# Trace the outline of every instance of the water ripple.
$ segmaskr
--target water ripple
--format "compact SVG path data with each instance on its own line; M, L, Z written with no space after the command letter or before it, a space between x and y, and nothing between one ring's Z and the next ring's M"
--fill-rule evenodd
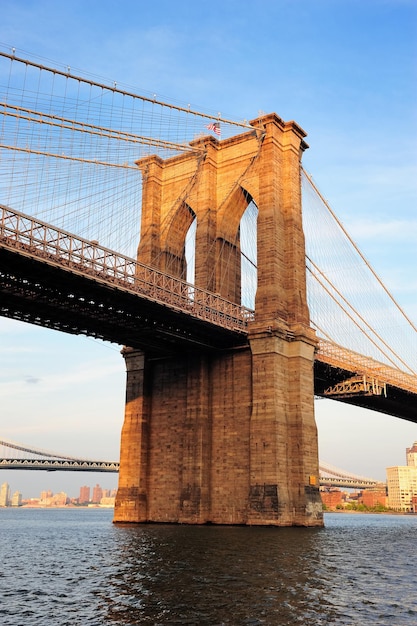
M417 575L412 559L417 529L417 517L364 515L326 514L326 529L301 529L166 526L162 525L114 526L111 522L111 510L52 510L2 509L0 515L2 533L0 587L0 623L6 626L132 626L148 624L154 626L188 625L203 626L322 626L414 626L417 622L417 604L415 598Z

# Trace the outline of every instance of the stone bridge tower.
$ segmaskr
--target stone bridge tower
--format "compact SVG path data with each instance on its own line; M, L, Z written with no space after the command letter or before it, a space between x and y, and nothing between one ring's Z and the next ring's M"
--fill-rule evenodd
M195 285L240 303L240 253L238 233L241 217L252 200L258 207L257 242L257 286L254 321L250 323L247 345L213 352L182 352L159 358L137 350L124 349L127 373L126 408L122 433L119 482L114 522L158 522L200 524L204 523L291 526L322 526L323 520L319 487L318 448L314 409L314 387L313 370L316 336L310 325L306 294L305 248L301 210L301 156L306 146L304 132L295 122L285 122L273 113L252 121L253 130L221 141L209 136L192 142L198 152L163 160L155 155L138 161L143 177L142 231L137 260L185 279L185 237L192 220L197 219L196 238Z

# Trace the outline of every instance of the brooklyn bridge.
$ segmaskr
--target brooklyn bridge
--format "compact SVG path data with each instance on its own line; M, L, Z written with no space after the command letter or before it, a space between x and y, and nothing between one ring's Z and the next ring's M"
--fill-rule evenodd
M301 163L307 145L305 131L294 121L285 122L276 113L264 114L248 122L225 119L135 94L72 74L69 69L50 68L11 54L0 53L3 74L9 76L2 95L0 254L0 315L72 334L94 337L122 345L127 369L125 419L121 437L119 482L114 521L321 526L323 522L319 492L320 477L314 397L325 397L417 422L416 328L373 271Z

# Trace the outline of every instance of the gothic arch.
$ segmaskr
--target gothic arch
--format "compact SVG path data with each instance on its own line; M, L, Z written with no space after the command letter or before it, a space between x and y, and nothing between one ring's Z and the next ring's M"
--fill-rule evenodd
M188 231L193 222L196 218L196 214L187 203L183 202L167 224L164 225L161 235L161 260L160 269L168 274L179 277L186 281L187 267L185 253L185 242Z

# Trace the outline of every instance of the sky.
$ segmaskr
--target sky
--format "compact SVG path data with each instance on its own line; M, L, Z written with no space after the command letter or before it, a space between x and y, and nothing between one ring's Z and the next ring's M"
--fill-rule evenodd
M413 0L231 0L195 1L88 0L1 0L0 49L40 56L46 65L58 63L144 91L157 94L157 98L218 112L228 119L253 119L263 112L275 112L285 120L295 120L307 133L308 148L302 162L351 236L408 316L417 324L417 3ZM0 438L69 455L118 461L125 392L125 365L118 346L68 335L0 318ZM385 481L385 467L405 464L405 451L417 438L417 425L404 420L326 400L316 401L320 460L351 472ZM0 482L8 481L13 492L19 489L25 498L38 496L41 490L63 491L77 497L81 485L116 487L117 475L2 471Z

